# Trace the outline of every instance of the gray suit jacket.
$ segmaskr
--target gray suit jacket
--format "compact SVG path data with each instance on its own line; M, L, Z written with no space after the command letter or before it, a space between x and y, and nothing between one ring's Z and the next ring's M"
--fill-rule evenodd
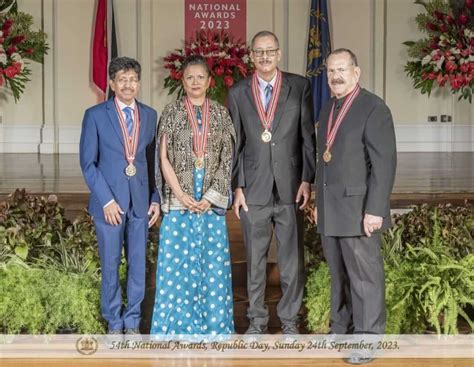
M294 203L298 189L302 181L313 182L315 173L315 135L310 84L306 78L295 74L283 73L281 91L272 127L272 139L270 143L264 143L261 139L261 135L264 130L260 121L253 99L251 87L251 77L241 81L230 89L228 97L229 108L236 132L236 144L232 188L242 187L248 205L266 205L269 201L275 183L281 202L285 204Z
M364 89L362 89L342 123L337 133L334 144L331 150L332 158L329 163L325 163L322 158L326 145L326 137L328 118L334 99L330 100L321 110L320 119L317 129L318 157L316 181L317 181L318 232L327 236L359 236L364 234L363 227L363 218L365 213L384 217L382 230L391 226L389 200L394 181L396 168L396 146L394 129L391 112L382 99Z

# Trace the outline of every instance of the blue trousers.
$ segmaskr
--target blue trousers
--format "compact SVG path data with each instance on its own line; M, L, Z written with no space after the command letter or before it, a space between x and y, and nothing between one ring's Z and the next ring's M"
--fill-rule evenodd
M135 217L132 207L122 216L122 223L116 226L106 223L104 219L98 218L94 219L98 242L102 273L101 294L101 309L103 317L107 320L109 330L120 330L124 328L139 328L141 316L141 306L145 293L145 286L146 248L148 233L148 217ZM125 253L128 266L127 287L127 305L122 311L122 291L119 280L119 268L123 246L125 246Z

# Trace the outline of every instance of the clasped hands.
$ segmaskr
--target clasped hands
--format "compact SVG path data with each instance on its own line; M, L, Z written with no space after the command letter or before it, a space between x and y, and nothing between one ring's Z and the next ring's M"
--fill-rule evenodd
M106 223L116 226L122 223L122 215L124 215L124 212L116 201L114 200L103 209L104 212L104 216ZM151 203L148 212L149 219L148 226L151 227L156 223L160 215L160 205L157 203Z
M200 201L197 201L189 195L187 194L183 191L177 197L180 202L191 212L193 213L197 213L201 214L206 212L206 211L210 209L211 205L211 203L205 199L201 199Z

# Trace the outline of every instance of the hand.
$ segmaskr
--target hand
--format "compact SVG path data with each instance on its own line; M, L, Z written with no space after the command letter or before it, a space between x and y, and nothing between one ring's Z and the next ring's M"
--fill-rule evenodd
M310 199L311 194L310 185L308 182L302 182L298 190L296 198L296 203L300 203L302 196L303 198L303 202L299 208L301 210L303 210L307 205Z
M124 213L123 211L118 204L114 201L111 202L111 203L106 206L103 210L106 223L110 224L115 226L122 223L122 219L121 217Z
M195 200L189 195L182 191L181 192L177 197L178 199L181 203L184 206L189 210L192 212L198 212L197 205L198 207L198 202Z
M383 217L376 216L369 214L365 214L363 222L364 230L364 231L367 236L367 237L371 237L371 234L375 231L381 228L383 223Z
M244 196L242 188L237 188L235 191L235 195L234 199L233 208L235 214L240 221L240 207L242 207L244 211L248 212L248 207L246 203L245 196Z
M312 215L313 213L313 219L315 224L317 225L318 215L317 210L317 206L315 206Z
M210 209L211 205L211 203L205 199L201 199L197 204L197 207L200 213L203 213Z
M148 216L152 215L148 223L148 226L149 228L153 226L157 221L160 215L160 205L157 203L151 203L151 204L148 211Z

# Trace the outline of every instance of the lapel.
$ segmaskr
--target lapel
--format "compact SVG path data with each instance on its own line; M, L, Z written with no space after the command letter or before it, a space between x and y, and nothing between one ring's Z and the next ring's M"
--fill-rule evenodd
M248 102L249 104L257 115L258 120L259 120L257 107L256 106L253 98L252 87L252 77L251 77L246 80L247 86L245 89L245 94L248 100Z
M280 95L272 125L272 133L273 135L283 114L288 97L291 87L290 87L285 73L283 73L282 78L282 83L280 93ZM248 78L247 83L247 88L245 88L245 93L247 97L249 105L252 107L257 117L259 124L255 126L258 126L260 130L262 125L259 117L257 108L254 101L253 97L252 88L252 78Z
M107 101L106 105L107 113L109 117L109 121L117 135L123 147L125 147L122 130L121 129L119 120L115 106L114 99L112 98ZM141 103L136 100L136 107L138 110L140 117L140 130L138 140L138 145L142 144L145 140L144 138L146 121L146 117L143 109Z
M114 98L110 98L106 103L106 107L107 113L109 117L109 121L112 126L113 129L116 133L123 147L125 146L122 131L120 127L120 123L118 118L116 109L115 107Z
M288 98L289 93L291 89L287 77L285 73L282 73L282 82L279 99L275 113L274 119L272 125L272 134L275 134L275 132L279 125L279 123L283 114L285 110L285 106Z
M323 119L320 118L320 128L318 132L321 136L320 138L325 150L326 145L327 133L327 132L329 120L329 115L331 110L332 104L333 104L335 100L333 96L328 102L327 101L328 105L327 113L321 116Z

